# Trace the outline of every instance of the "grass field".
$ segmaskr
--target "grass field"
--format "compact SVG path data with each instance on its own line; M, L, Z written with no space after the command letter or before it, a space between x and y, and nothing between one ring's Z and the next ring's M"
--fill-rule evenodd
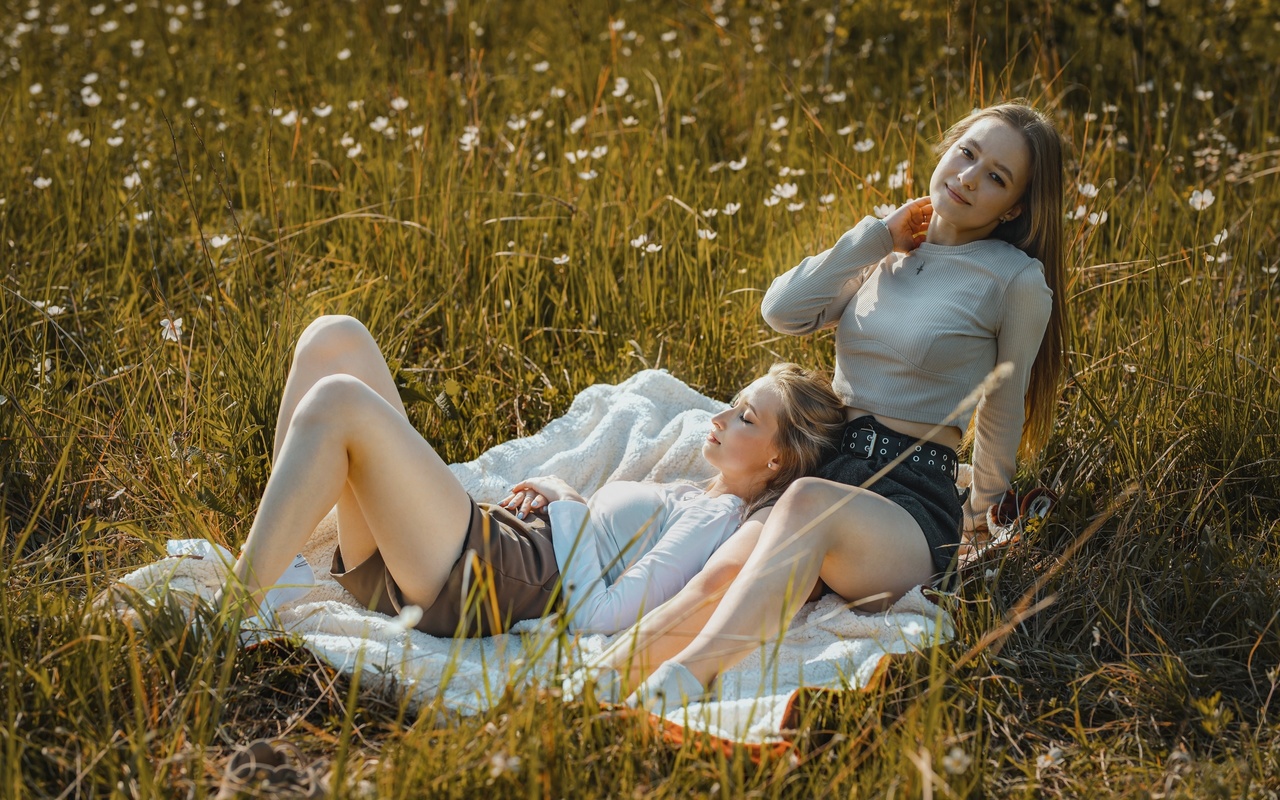
M212 796L233 744L282 734L331 772L337 796L1280 797L1280 230L1279 5L1269 0L1068 0L1056 3L695 2L171 2L31 3L1 3L0 316L0 577L0 795L8 797ZM124 573L159 556L166 538L203 536L235 547L245 536L267 475L276 407L295 336L318 313L351 313L365 321L392 362L414 423L454 462L541 427L585 387L658 366L724 400L778 358L829 366L830 337L779 338L761 322L758 302L772 277L827 246L864 214L924 192L940 130L974 106L1019 95L1051 110L1072 146L1067 194L1073 370L1050 447L1019 478L1063 492L1055 514L1002 561L983 565L950 603L958 639L926 657L898 662L877 690L813 704L798 763L664 745L642 723L544 695L512 696L490 714L437 726L385 693L350 685L301 649L238 651L230 634L160 611L143 631L85 613L90 599Z

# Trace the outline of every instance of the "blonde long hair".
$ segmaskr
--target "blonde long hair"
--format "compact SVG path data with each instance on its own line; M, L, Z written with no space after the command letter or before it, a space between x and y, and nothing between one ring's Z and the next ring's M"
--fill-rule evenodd
M826 449L834 446L843 428L845 419L844 402L832 391L830 374L805 369L793 363L780 362L774 364L767 373L777 389L781 400L777 418L776 445L780 451L776 473L755 496L747 500L747 516L775 502L792 482L815 472Z
M1025 402L1025 417L1019 449L1023 456L1033 456L1043 448L1051 434L1056 403L1063 379L1068 339L1065 274L1063 251L1064 186L1063 143L1057 129L1045 114L1022 102L1014 101L977 110L947 130L939 146L940 151L948 149L978 121L993 118L1003 121L1022 134L1030 152L1031 168L1026 189L1021 200L1022 212L1012 220L998 223L990 237L1008 242L1042 263L1046 282L1052 293L1051 313L1045 333L1031 370Z

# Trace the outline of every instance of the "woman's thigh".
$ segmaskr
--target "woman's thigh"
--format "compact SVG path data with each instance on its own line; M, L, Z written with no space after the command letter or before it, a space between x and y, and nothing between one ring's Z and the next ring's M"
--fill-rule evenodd
M347 483L359 506L363 520L408 603L428 606L434 599L461 551L471 517L471 499L442 459L401 413L364 382L343 374L322 379L300 406L295 428L309 416L308 403L320 403L319 424L341 428L347 455ZM289 435L304 433L302 428Z
M792 487L803 495L787 525L799 531L810 520L820 520L812 531L818 535L813 545L825 553L818 576L830 589L849 601L869 610L881 608L896 600L913 587L929 582L934 572L931 552L919 524L903 507L871 491L820 479L806 479ZM774 514L788 509L785 497Z

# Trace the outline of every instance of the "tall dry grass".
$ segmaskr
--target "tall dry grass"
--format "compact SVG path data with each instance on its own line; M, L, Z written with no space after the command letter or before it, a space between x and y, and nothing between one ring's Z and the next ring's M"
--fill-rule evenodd
M7 254L0 289L0 515L4 530L0 608L0 788L10 797L210 795L230 747L255 735L284 734L332 769L339 794L555 796L1274 796L1279 781L1275 691L1280 677L1277 225L1280 213L1275 3L1159 2L953 5L729 2L545 6L525 3L140 3L7 5L4 11L0 248ZM956 643L893 665L882 685L866 693L810 699L799 762L666 747L642 724L544 694L512 697L483 718L444 720L334 675L304 652L278 648L242 652L222 629L162 608L143 632L84 613L89 599L177 536L241 541L267 475L276 404L295 335L317 313L348 312L366 321L392 362L413 422L454 461L541 427L586 386L659 365L711 395L726 397L777 358L828 365L831 340L778 338L759 320L758 299L773 276L827 246L864 214L924 191L938 133L972 105L1022 95L1053 111L1074 148L1068 204L1074 352L1051 447L1019 477L1064 493L1052 520L1003 557L984 563L953 601ZM161 319L183 319L179 342L161 338Z

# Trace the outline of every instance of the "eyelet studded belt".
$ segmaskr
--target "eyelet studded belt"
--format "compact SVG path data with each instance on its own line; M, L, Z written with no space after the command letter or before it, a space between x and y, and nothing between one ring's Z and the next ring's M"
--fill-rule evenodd
M871 418L865 417L852 421L845 426L840 451L858 458L891 460L906 452L903 462L924 469L939 469L954 481L957 476L958 457L954 449L927 441L920 441L891 432L882 426L874 427L870 424Z

